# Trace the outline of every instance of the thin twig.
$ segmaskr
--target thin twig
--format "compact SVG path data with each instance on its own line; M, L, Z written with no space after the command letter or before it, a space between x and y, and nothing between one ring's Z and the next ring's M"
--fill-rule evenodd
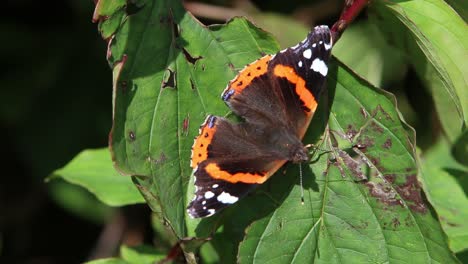
M345 0L345 5L338 21L333 25L331 30L332 32L334 43L338 40L343 32L347 27L361 11L370 1L371 0Z

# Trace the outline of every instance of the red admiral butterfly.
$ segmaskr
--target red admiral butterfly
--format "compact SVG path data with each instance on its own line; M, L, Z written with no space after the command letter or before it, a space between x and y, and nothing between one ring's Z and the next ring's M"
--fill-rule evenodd
M259 184L263 183L288 161L295 163L308 161L308 152L301 141L310 123L316 109L320 93L323 89L328 71L327 65L332 47L332 38L328 26L317 26L305 39L297 45L281 51L275 55L267 55L248 65L228 84L221 97L234 113L242 117L246 121L235 124L223 118L210 115L200 128L199 134L195 139L192 149L191 165L194 170L195 197L188 207L188 214L195 218L210 216L227 206L236 202Z

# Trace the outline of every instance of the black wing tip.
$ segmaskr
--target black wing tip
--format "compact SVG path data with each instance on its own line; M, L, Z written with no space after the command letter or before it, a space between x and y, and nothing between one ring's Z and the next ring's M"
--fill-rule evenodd
M321 40L325 42L327 44L332 44L332 36L330 28L326 25L318 25L320 26L315 26L314 28L309 34L308 38L312 40L312 43L317 42Z

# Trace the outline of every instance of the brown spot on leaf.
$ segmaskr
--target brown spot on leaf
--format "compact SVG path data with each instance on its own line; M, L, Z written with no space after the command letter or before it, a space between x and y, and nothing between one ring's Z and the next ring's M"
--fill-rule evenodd
M199 60L203 58L202 56L193 56L184 48L182 48L182 53L183 51L184 56L189 63L194 64L195 64L197 60Z
M341 176L344 178L346 177L346 174L341 163L337 160L335 160L331 163L339 170ZM328 174L328 171L327 172Z
M408 206L412 211L420 213L426 213L427 209L422 197L421 190L418 180L416 175L408 175L406 178L406 183L396 186L396 190L400 195L406 202Z
M161 153L158 158L153 160L154 163L158 165L164 163L167 159L166 155L162 152Z
M398 218L394 217L396 218L393 218L391 222L394 229L395 229L400 226L400 222Z
M362 160L356 160L352 158L349 154L344 151L340 150L337 151L339 151L339 155L343 161L344 164L348 167L352 174L352 176L358 180L367 180L367 178L363 173L361 169L361 165L363 164Z
M358 139L355 145L358 148L362 150L365 152L367 148L374 146L375 142L373 138L369 137L370 136L361 135Z
M389 183L392 184L395 182L396 176L395 174L388 174L384 175L385 180Z
M361 115L366 119L367 119L368 115L366 109L365 109L361 107L360 110Z
M229 63L228 66L230 69L234 71L235 70L235 66L231 63Z
M355 137L358 132L351 123L347 126L346 133L346 137L351 140Z
M370 124L371 129L372 129L376 132L380 134L384 132L384 130L380 125L373 121Z
M362 221L361 219L360 223L356 224L350 223L348 224L354 229L365 229L369 226L369 222L365 221Z
M188 113L185 119L184 117L182 129L183 131L183 135L187 136L188 134L189 123L190 119L189 121L189 116Z
M378 167L378 166L380 163L380 159L377 157L371 157L369 158L372 164L376 167ZM382 168L381 171L383 171Z
M379 120L383 119L382 118L381 114L387 120L391 121L393 120L389 114L384 110L380 104L372 111L372 116L377 119Z
M413 218L409 215L407 215L404 220L404 224L406 227L410 227L414 226L414 222Z
M380 202L386 205L393 206L399 205L403 207L403 204L401 200L397 197L397 193L393 190L389 184L381 183L377 183L369 181L364 184L369 188L370 195L374 197Z
M382 147L386 149L390 149L392 145L392 141L391 138L387 138L387 139L382 146Z

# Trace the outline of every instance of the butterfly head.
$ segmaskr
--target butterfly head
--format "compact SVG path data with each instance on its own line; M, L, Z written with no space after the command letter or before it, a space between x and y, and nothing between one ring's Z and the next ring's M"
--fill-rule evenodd
M306 162L309 158L307 149L303 146L301 145L294 148L292 150L291 156L291 161L294 163L301 163Z

